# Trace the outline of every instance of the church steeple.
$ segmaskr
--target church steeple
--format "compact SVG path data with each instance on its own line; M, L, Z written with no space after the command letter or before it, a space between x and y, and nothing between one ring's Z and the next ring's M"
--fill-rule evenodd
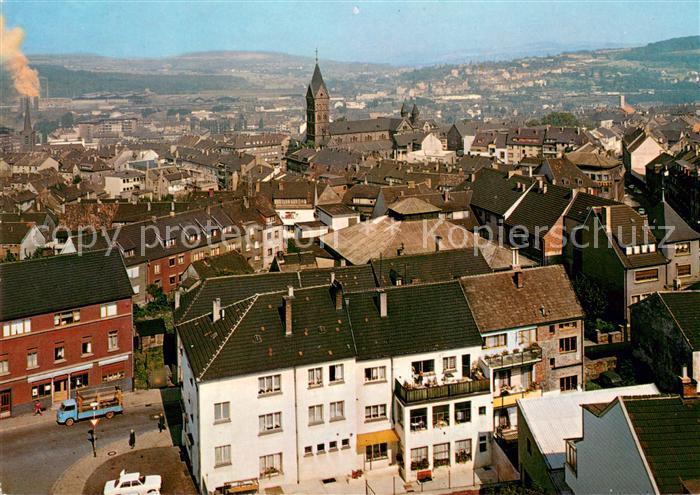
M406 101L404 100L401 107L400 114L402 118L406 118L409 114L409 113Z
M323 144L324 138L328 137L330 95L323 79L320 68L318 64L318 55L316 51L316 61L314 70L311 81L308 87L306 97L307 123L307 141L317 147Z
M24 101L25 105L24 112L24 123L23 130L20 131L21 151L26 152L32 151L36 143L36 134L31 125L30 108L30 98L25 96Z

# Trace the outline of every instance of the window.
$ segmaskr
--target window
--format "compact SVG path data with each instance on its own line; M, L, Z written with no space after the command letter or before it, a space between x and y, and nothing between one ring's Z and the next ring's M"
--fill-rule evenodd
M84 340L81 344L81 355L84 355L83 356L92 354L92 344L91 340Z
M530 329L528 330L524 330L518 331L518 345L527 346L536 341L536 329Z
M433 466L435 467L446 466L450 465L450 443L443 443L441 444L437 444L433 446Z
M309 425L311 425L323 423L323 405L309 406Z
M276 413L265 414L259 416L259 433L268 433L277 431L281 431L282 427L281 420L281 412L274 412Z
M32 350L27 353L27 369L31 369L39 367L38 366L38 354L36 350Z
M651 295L651 293L642 293L644 294L632 295L630 299L631 300L631 304L634 304L639 302L645 299Z
M558 326L559 330L574 329L577 327L577 322L575 321L568 321L570 322L559 323Z
M70 379L71 389L74 390L88 386L88 372L80 374L72 375Z
M65 360L65 348L63 345L59 345L54 348L54 361L60 361Z
M478 414L481 416L486 415L486 407L484 406L480 406L478 410Z
M125 372L123 371L119 371L115 372L111 372L104 375L103 374L102 381L103 383L107 383L120 380L124 378L125 378Z
M350 442L349 438L345 438L341 440L341 447L344 449L346 449L350 447Z
M465 463L471 460L472 458L471 443L471 439L464 440L460 440L455 442L455 461L458 463Z
M275 375L266 376L258 378L259 388L258 395L263 395L276 393L281 391L281 377L280 373Z
M483 340L483 348L492 348L501 347L506 345L506 333L485 337Z
M73 311L68 311L54 314L54 326L62 326L72 324L80 321L80 310L75 310Z
M184 264L185 260L185 259L184 255L179 255L177 258L177 263L180 264Z
M635 282L645 282L658 280L658 269L648 269L644 270L639 270L634 273L635 278Z
M682 242L680 243L676 243L675 246L675 255L678 256L682 256L689 255L690 253L690 243L686 242Z
M160 274L161 270L160 264L155 264L153 267L153 271L155 275Z
M576 446L574 442L570 440L566 442L566 463L576 476L577 473L577 455Z
M556 361L555 358L550 358L549 360L549 364L550 368L555 368Z
M372 382L386 381L386 366L379 366L377 367L373 367L365 368L364 372L365 374L365 383Z
M313 453L313 447L311 446L305 446L304 450L304 454L305 456L312 455Z
M8 374L9 372L9 362L7 359L3 359L1 360L0 361L0 375Z
M169 284L171 285L175 285L177 281L177 279L175 275L169 277Z
M488 448L488 434L480 434L479 437L479 452L482 453L487 452Z
M282 453L275 453L277 454L266 455L260 457L260 477L269 477L279 475L282 471Z
M230 402L223 402L214 404L215 412L215 423L225 422L230 421Z
M337 441L330 441L329 444L329 450L332 451L337 451L338 449L337 445Z
M331 365L329 368L329 382L332 383L343 382L343 367L342 363L337 365Z
M386 404L379 404L377 405L365 406L365 420L368 421L380 419L386 419Z
M676 265L677 275L677 277L687 277L691 275L691 267L690 263L685 265Z
M137 278L139 275L139 268L137 265L136 267L132 267L127 269L127 273L129 278Z
M215 447L215 467L223 466L231 464L231 445L225 445L223 446Z
M559 352L562 353L575 352L577 349L577 338L575 336L571 337L563 338L559 339Z
M52 388L50 383L44 384L32 387L32 398L36 398L47 397L51 396L52 392Z
M449 426L449 405L442 405L438 406L433 406L432 411L432 419L434 428L439 428Z
M335 402L330 402L330 420L333 421L340 420L344 419L344 401L339 401Z
M465 402L455 403L455 424L465 423L471 421L471 404L470 400Z
M577 380L578 378L576 374L571 376L563 377L560 378L560 390L562 391L577 390Z
M272 256L273 252L272 248L268 248L267 251L267 256Z
M427 408L418 408L410 411L410 423L411 431L417 431L427 429Z
M443 371L456 371L456 358L455 356L451 356L449 357L444 357L443 360Z
M428 360L412 362L412 369L414 374L427 373L434 373L434 360Z
M169 267L173 267L176 266L176 258L174 257L171 258L170 257L168 261Z
M140 292L140 285L135 285L134 287L133 285L133 290L135 294L139 294Z
M365 451L366 461L375 461L389 458L388 457L388 452L387 443L378 443L380 444L367 445Z
M3 324L3 336L7 337L31 332L31 319L24 319L22 320L18 320L6 323Z
M115 330L114 331L110 331L108 334L108 351L111 351L118 350L119 347L118 342L118 332L119 331Z
M308 370L308 387L315 387L322 386L323 382L322 375L322 368L313 368Z
M420 447L418 448L411 449L411 469L412 471L421 469L425 469L429 467L428 456L428 447Z
M101 318L109 317L114 316L117 314L117 304L115 303L109 303L111 304L106 304L101 306Z

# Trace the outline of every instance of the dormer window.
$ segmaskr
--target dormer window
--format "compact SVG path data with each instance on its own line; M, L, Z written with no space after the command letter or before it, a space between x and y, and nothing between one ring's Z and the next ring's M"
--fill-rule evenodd
M641 250L640 245L639 247L638 245L633 247L633 253L636 254L640 254Z
M165 242L165 247L173 247L175 244L175 240L174 238L172 239L167 239Z

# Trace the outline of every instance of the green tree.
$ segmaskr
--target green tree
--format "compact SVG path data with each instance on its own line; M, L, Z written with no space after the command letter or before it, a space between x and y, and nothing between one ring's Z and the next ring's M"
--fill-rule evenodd
M79 184L82 180L82 179L79 175L75 175L72 180L72 183L75 184Z
M580 123L576 117L572 114L567 112L553 112L540 119L540 125L549 125L559 127L579 127Z
M258 124L258 130L262 131L263 129L264 131L264 121L262 117L260 117Z
M74 117L72 112L67 112L61 117L60 122L61 127L67 128L72 127L73 127L74 123Z

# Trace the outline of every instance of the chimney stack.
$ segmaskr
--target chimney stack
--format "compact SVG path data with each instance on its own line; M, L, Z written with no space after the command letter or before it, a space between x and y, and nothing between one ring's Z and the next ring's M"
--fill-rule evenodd
M177 309L180 307L181 293L179 289L175 291L174 298L174 308Z
M378 289L379 309L381 318L386 318L388 314L387 301L387 296L386 292L382 289Z
M697 388L697 382L689 377L687 373L687 366L684 365L682 368L682 376L678 378L680 378L681 391L681 397L686 398L697 397L698 393Z
M285 336L291 336L292 334L293 323L292 316L292 305L295 297L294 294L294 290L293 286L288 286L288 290L287 295L283 296L284 316Z
M335 304L335 308L337 311L342 310L343 288L341 283L333 278L331 285L331 291Z
M441 250L442 237L440 236L436 236L435 239L435 251L438 252Z
M513 277L514 285L515 285L517 289L522 289L524 286L524 275L522 270L518 267L515 271Z
M219 321L221 318L221 299L219 298L215 298L212 302L212 321L215 322Z
M519 257L519 249L517 248L511 248L512 256L511 270L512 269L514 270L520 268Z
M611 207L609 205L603 207L605 225L606 232L611 233L612 231Z

